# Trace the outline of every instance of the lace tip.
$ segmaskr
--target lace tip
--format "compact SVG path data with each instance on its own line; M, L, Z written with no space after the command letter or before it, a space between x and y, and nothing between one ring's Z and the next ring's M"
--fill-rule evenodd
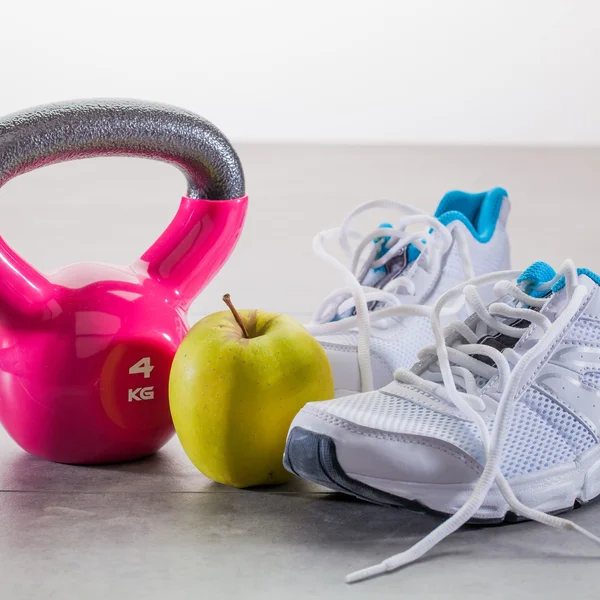
M571 521L569 521L572 530L581 534L596 544L600 546L600 538L591 532L581 526L576 524Z
M345 582L348 584L356 583L382 574L386 573L388 569L384 563L379 564L351 573L345 577Z

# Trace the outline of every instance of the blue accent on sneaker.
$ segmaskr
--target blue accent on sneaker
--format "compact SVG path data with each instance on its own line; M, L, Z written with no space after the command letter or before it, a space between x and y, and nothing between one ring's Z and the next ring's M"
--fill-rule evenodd
M390 240L390 236L385 236L374 239L374 243L378 243L382 238L384 241L378 253L377 257L378 259L385 255L389 249L387 245ZM409 264L415 260L419 256L420 252L413 244L409 244L407 251L407 264ZM379 228L392 228L393 226L388 223L383 223L379 225ZM385 272L385 266L383 266L373 270L376 272Z
M377 259L381 258L388 251L387 244L391 240L390 236L381 236L383 237L375 238L372 242L376 244L383 240L383 244L381 246L377 255ZM385 273L386 271L385 265L374 269L374 272L379 273L377 272ZM394 228L390 223L383 223L379 225L379 228Z
M486 192L472 194L460 191L451 191L443 197L434 215L445 225L455 220L460 220L480 243L487 243L493 236L504 198L507 197L507 192L501 188L495 188Z
M526 287L526 292L532 296L537 298L545 296L548 292L548 290L542 291L538 291L531 289L543 283L551 281L556 275L555 270L548 264L542 261L537 261L529 266L517 279L517 283L529 282L531 285Z
M412 244L410 244L407 250L407 258L408 264L412 263L420 254L421 251Z
M390 236L380 236L382 237L375 238L372 242L377 243L382 240L384 241L384 246L390 240ZM391 229L393 228L392 224L386 222L379 225L379 228L386 228Z
M600 276L594 272L588 269L584 268L577 268L577 276L585 275L589 277L592 281L598 285L600 285ZM555 293L561 290L566 284L564 276L556 282L552 288L552 292Z

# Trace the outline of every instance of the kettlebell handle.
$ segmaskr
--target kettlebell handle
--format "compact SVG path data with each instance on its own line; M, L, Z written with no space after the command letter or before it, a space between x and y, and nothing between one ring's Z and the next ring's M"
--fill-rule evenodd
M243 171L237 154L225 136L212 123L193 113L173 106L112 98L50 104L12 114L0 120L0 187L16 176L40 167L81 158L108 156L131 156L149 158L171 163L181 170L187 178L188 190L174 219L162 235L133 266L176 291L183 307L187 307L227 259L239 236L245 215L247 203ZM33 314L42 310L54 293L52 284L0 238L0 298L22 313Z
M0 187L18 175L43 166L81 158L119 155L151 158L174 164L185 174L188 184L187 197L192 198L203 198L215 200L244 197L244 176L238 156L225 136L212 123L193 113L173 106L131 100L113 99L99 99L49 104L15 113L0 120Z

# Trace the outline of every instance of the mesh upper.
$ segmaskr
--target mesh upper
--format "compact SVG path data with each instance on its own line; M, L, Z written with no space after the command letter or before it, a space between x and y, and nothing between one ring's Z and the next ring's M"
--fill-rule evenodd
M333 415L361 426L398 434L416 435L436 438L456 445L481 462L484 457L483 448L478 436L475 424L432 409L401 395L403 390L410 389L411 393L425 398L424 394L413 388L393 383L395 395L388 394L380 390L341 398L318 404L319 408Z
M537 471L573 460L579 455L596 443L593 434L575 417L542 391L531 386L516 404L504 447L504 458L502 471L507 478Z
M568 337L575 340L579 343L589 345L593 345L597 346L600 345L600 323L592 319L580 318L572 327Z
M319 409L339 418L367 428L398 434L422 436L444 441L458 447L483 465L485 461L484 450L475 424L422 404L420 398L431 403L432 397L426 395L415 388L393 383L395 396L382 391L377 391L349 396L318 404ZM579 420L541 390L531 386L516 404L504 446L502 472L509 479L571 461L596 443L594 436Z

